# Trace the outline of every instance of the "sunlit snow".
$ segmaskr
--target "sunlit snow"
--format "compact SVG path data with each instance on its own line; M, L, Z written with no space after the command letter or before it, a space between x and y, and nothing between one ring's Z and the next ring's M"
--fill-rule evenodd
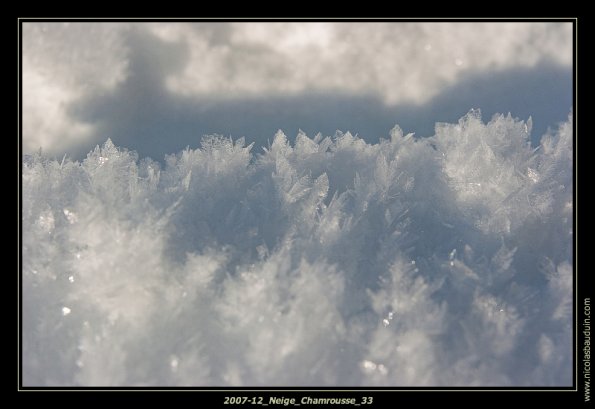
M437 123L434 137L417 139L395 127L387 138L374 145L348 133L328 136L300 134L290 140L280 131L264 151L221 136L204 137L200 149L188 149L167 157L164 165L107 142L90 152L83 162L50 160L39 154L23 158L23 380L25 385L232 385L236 386L279 385L507 386L572 384L572 118L542 138L538 149L530 145L531 124L502 114L485 123L476 109L454 124Z

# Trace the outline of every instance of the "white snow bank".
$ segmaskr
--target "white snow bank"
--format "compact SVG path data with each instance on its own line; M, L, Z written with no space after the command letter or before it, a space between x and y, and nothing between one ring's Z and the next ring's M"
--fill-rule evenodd
M211 106L227 102L251 100L258 116L266 121L271 109L258 104L280 97L299 99L317 94L378 97L378 112L390 106L426 105L451 87L482 73L489 77L470 92L478 97L492 87L491 79L505 88L512 80L520 94L527 93L518 105L504 107L521 116L528 105L538 123L538 110L551 111L561 99L569 101L571 97L565 92L550 100L549 95L557 86L533 90L530 80L525 84L515 79L521 70L530 70L531 79L539 76L550 65L569 73L560 79L570 91L573 56L573 24L569 22L344 22L139 22L88 22L29 21L22 23L23 150L32 154L40 148L60 158L65 152L82 154L105 134L107 127L134 121L125 128L107 130L115 139L141 136L145 128L132 125L143 118L167 117L167 106L179 107L170 121L185 122L178 109L194 101L202 104L193 108L198 118L191 122L193 127L224 132L236 123L248 132L261 128L240 115L211 110ZM344 122L340 125L355 130L370 127L353 118L357 126ZM509 98L502 94L490 95L490 105ZM305 106L298 114L316 117ZM293 127L293 122L286 119L277 127ZM165 135L169 128L160 123L155 125ZM439 111L445 119L454 120L455 116ZM458 105L462 111L478 102ZM545 102L535 99L534 95L541 96ZM498 76L508 72L504 80Z
M475 110L455 124L437 124L434 138L416 139L394 128L390 138L372 146L348 133L330 137L298 135L293 146L280 131L264 154L251 153L251 147L219 136L204 138L201 149L188 149L167 158L165 167L107 142L90 153L83 162L50 161L39 155L25 157L23 168L23 377L25 385L398 385L572 385L572 118L554 134L545 136L536 151L528 143L531 124L500 115L485 125Z

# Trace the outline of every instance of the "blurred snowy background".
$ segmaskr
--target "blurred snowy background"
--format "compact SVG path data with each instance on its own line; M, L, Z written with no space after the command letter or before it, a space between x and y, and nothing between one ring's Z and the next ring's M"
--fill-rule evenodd
M415 132L417 136L433 136L435 122L455 122L472 108L481 108L487 120L495 113L511 114L522 119L533 118L533 135L537 142L548 127L566 119L572 102L572 24L532 23L232 23L163 23L159 24L57 23L25 23L23 29L23 141L25 153L35 152L39 147L60 159L65 152L80 160L96 145L110 137L114 143L159 160L188 146L197 148L203 135L216 133L235 138L246 137L246 142L265 147L279 128L294 139L300 129L312 136L319 132L332 136L337 129L359 135L369 142L379 142L397 122L406 133Z
M23 378L26 385L415 385L570 385L572 381L572 25L565 23L23 23Z

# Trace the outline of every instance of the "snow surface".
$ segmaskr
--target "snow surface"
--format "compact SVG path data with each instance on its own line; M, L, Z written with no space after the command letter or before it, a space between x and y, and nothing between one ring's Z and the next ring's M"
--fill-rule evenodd
M317 385L475 386L572 385L572 118L542 138L539 148L530 147L531 123L500 115L485 123L474 109L456 124L437 123L434 137L417 139L395 127L390 138L373 145L346 132L331 137L298 135L293 145L281 131L264 152L254 152L242 141L216 136L204 137L201 149L188 149L167 157L164 165L113 145L110 139L80 162L50 160L38 154L24 157L22 181L23 193L23 377L24 385L168 385L300 386Z
M488 117L500 111L522 118L532 117L539 138L551 124L564 120L572 103L573 41L572 22L346 22L190 22L134 23L31 21L22 25L23 150L31 155L40 148L61 160L64 153L81 161L90 149L111 137L115 144L136 150L140 155L157 159L196 143L196 136L215 133L244 137L259 150L278 128L294 137L300 127L309 133L333 134L339 128L378 141L395 123L419 136L431 136L435 121L455 122L471 107L481 107Z

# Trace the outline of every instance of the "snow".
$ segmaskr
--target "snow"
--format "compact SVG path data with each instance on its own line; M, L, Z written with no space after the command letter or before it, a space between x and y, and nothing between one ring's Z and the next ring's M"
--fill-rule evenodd
M507 386L572 385L572 117L542 138L538 149L530 146L531 122L498 114L485 124L478 110L473 110L454 124L437 123L434 137L415 138L394 127L389 138L373 144L351 134L338 132L333 137L298 135L293 143L280 131L265 150L217 135L203 138L201 147L166 156L165 165L114 145L110 140L92 150L84 161L51 160L38 153L24 157L22 178L23 198L23 380L25 385L214 385L253 386L264 385Z
M23 151L29 155L40 149L61 159L65 152L81 161L89 150L109 137L116 143L158 160L166 153L178 152L204 134L223 133L265 146L277 128L294 137L299 127L312 134L321 131L331 135L337 128L376 138L396 123L420 136L431 136L435 120L453 122L474 106L480 106L486 115L509 111L522 119L532 115L539 138L548 126L564 120L572 103L572 22L338 22L210 22L206 23L64 22L24 21L22 35L23 107Z

